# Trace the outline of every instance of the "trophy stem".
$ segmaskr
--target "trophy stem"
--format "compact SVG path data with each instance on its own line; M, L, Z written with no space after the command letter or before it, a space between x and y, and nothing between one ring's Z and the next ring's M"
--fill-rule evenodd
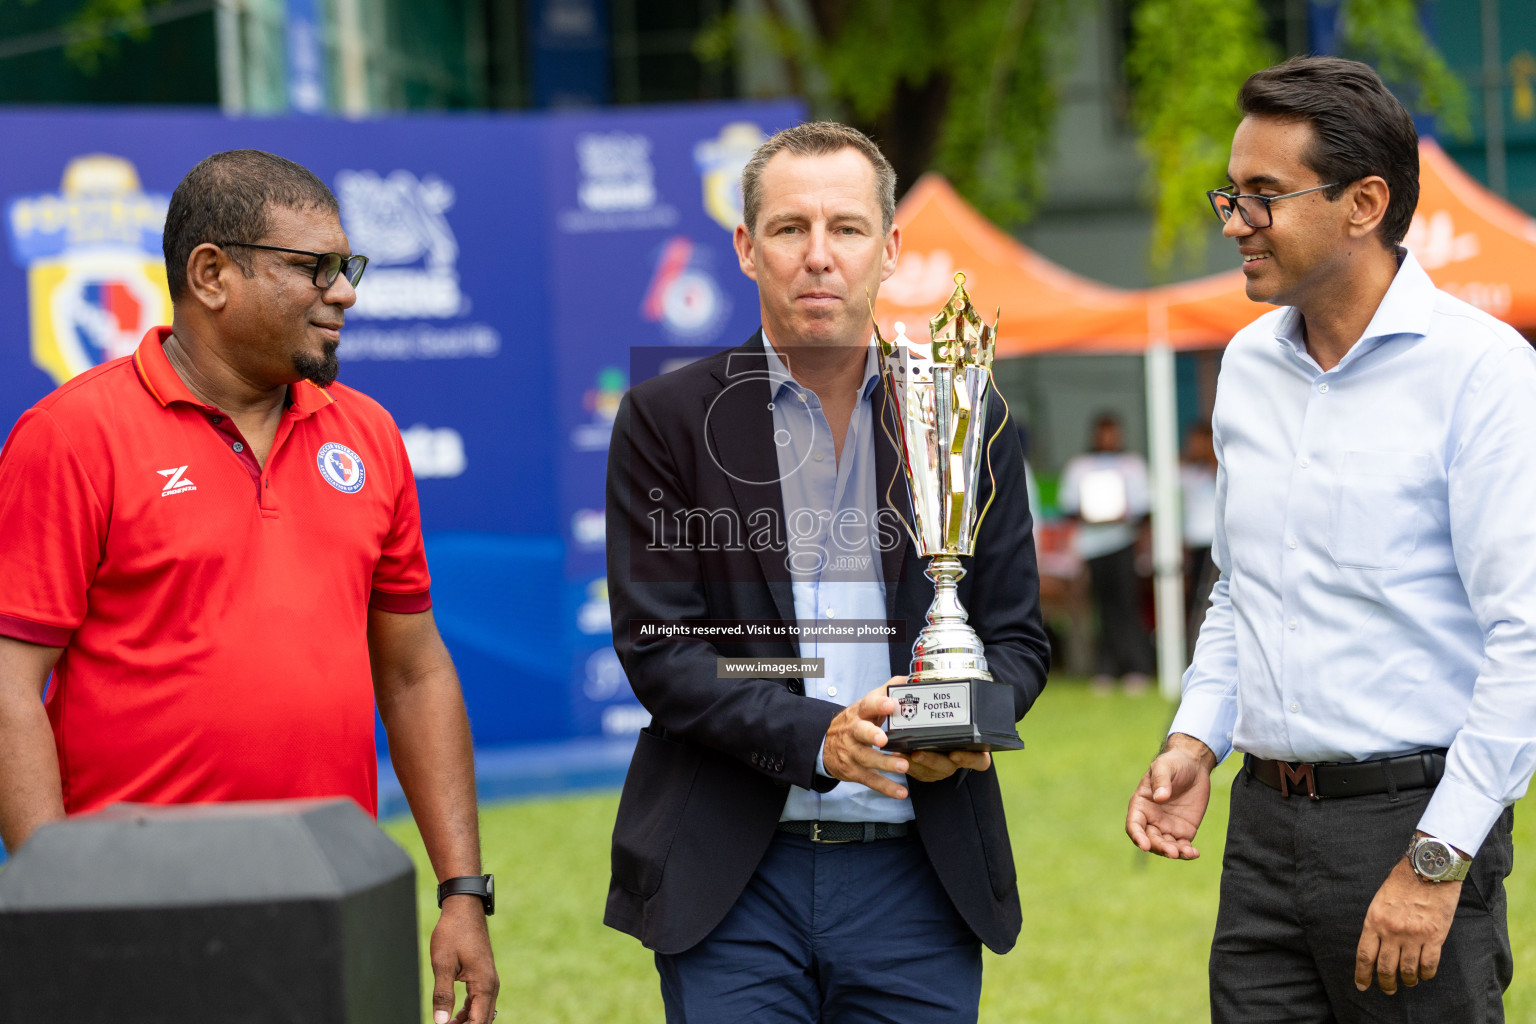
M920 633L914 645L912 667L909 680L915 682L975 679L991 681L983 644L973 628L968 625L968 616L958 597L957 584L966 572L955 554L939 554L931 557L925 573L934 583L935 594L926 615L927 624Z
M935 595L926 614L926 620L930 626L963 625L968 622L968 615L958 598L958 582L967 573L957 556L940 554L933 557L923 572L935 584Z

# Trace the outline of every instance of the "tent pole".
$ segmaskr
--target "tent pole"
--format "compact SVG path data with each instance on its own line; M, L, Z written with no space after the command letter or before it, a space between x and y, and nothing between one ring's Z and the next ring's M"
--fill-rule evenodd
M1145 356L1145 373L1151 482L1152 536L1158 674L1160 693L1174 699L1180 694L1183 671L1186 667L1182 527L1177 438L1177 390L1174 356L1169 339L1167 306L1162 301L1153 300L1149 305L1149 343Z

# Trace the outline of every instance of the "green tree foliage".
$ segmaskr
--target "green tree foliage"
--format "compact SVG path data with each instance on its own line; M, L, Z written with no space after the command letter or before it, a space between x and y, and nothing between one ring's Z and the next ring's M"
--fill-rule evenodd
M1422 32L1415 0L1350 0L1342 6L1343 55L1372 64L1416 113L1435 114L1443 130L1462 138L1470 136L1469 103L1465 86L1450 70L1443 57Z
M1126 66L1133 87L1133 111L1142 150L1149 162L1149 189L1155 214L1150 256L1154 274L1166 278L1173 270L1198 265L1208 236L1208 211L1200 193L1223 183L1230 140L1240 118L1235 99L1245 77L1282 57L1262 36L1263 14L1256 0L1139 0L1133 12L1134 35ZM1416 0L1337 0L1343 55L1371 63L1415 113L1437 115L1447 131L1464 135L1468 130L1466 91L1421 29Z
M729 15L700 36L698 51L704 58L726 60L743 32L766 44L784 60L792 90L809 98L815 116L845 120L870 131L890 157L904 186L928 169L942 171L983 214L1010 228L1028 220L1038 204L1057 111L1055 73L1061 69L1076 18L1096 9L1091 0L760 0L760 12L747 24ZM1259 0L1128 0L1132 31L1126 59L1132 117L1147 164L1147 183L1154 217L1151 250L1154 275L1166 277L1199 264L1208 237L1210 212L1201 193L1223 183L1229 145L1239 118L1235 98L1245 77L1285 56L1266 36L1267 20ZM1466 92L1421 30L1417 0L1336 0L1343 54L1372 63L1416 113L1435 114L1452 133L1466 130Z
M795 18L795 3L765 1L762 14L745 26L733 17L722 20L702 36L697 52L709 60L729 57L734 37L744 31L767 43L785 60L793 87L810 100L815 116L841 119L870 131L892 160L904 187L924 170L938 170L988 216L1003 224L1021 223L1031 216L1040 195L1043 166L1049 151L1056 107L1053 71L1072 20L1073 0L911 0L893 4L885 0L813 0L803 6L810 18Z
M50 0L49 20L63 32L65 55L83 74L94 75L101 69L102 61L117 55L123 36L141 42L150 37L150 28L156 8L165 8L171 0L75 0L68 4ZM20 7L36 7L41 0L19 0Z
M1223 183L1230 141L1238 120L1235 98L1242 83L1254 71L1274 63L1280 54L1262 35L1263 17L1256 0L1140 0L1133 12L1133 42L1127 57L1127 72L1133 88L1133 115L1143 153L1149 161L1149 183L1154 215L1151 251L1154 274L1166 277L1179 255L1194 264L1203 253L1209 209L1201 193Z
M71 38L66 47L66 56L87 74L94 73L100 66L102 59L114 56L118 51L121 35L141 42L151 35L145 9L163 5L167 0L87 0L65 24Z

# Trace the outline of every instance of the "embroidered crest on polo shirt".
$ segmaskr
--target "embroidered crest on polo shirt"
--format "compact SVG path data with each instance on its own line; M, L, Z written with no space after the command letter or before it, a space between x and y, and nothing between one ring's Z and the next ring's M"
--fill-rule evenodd
M196 490L196 484L185 476L188 466L175 467L177 468L157 470L158 474L167 478L161 492L162 497Z
M363 462L356 452L339 443L328 442L321 447L317 455L317 464L322 477L333 487L345 493L355 493L363 487L365 480L365 468Z

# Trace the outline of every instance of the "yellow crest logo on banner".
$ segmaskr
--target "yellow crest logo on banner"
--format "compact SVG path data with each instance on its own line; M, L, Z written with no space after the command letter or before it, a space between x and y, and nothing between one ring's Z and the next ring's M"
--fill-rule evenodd
M132 353L147 329L170 322L172 313L160 244L168 197L143 193L134 164L120 157L93 153L73 159L65 169L60 192L18 198L9 203L8 217L13 249L27 267L32 362L61 384L94 365Z
M694 146L694 161L702 179L704 209L721 227L733 232L742 219L741 173L754 152L767 139L761 129L752 122L733 122L724 126L717 137L700 141Z

